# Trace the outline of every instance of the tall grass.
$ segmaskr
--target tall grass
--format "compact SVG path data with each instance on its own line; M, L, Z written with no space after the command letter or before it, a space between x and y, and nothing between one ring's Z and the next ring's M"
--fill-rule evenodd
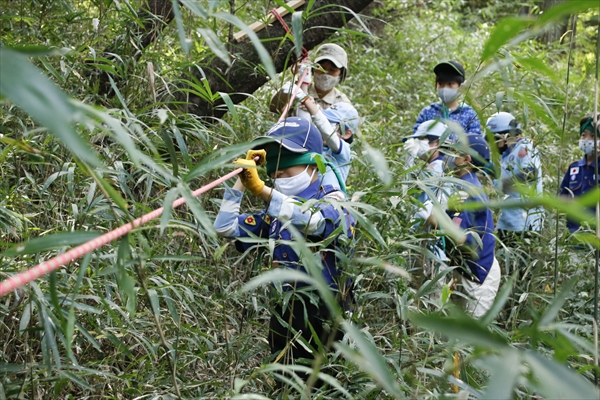
M115 89L115 99L99 99L76 64L85 50L68 55L0 47L3 134L0 227L5 245L0 273L2 279L166 204L164 217L1 299L0 317L0 398L178 398L271 398L276 381L310 369L279 364L269 356L266 338L270 301L268 283L295 278L293 271L269 270L255 251L239 256L230 243L217 240L211 226L223 189L216 189L180 210L169 210L169 202L231 170L231 160L248 147L248 142L278 118L265 110L265 101L276 80L234 109L220 124L210 125L167 104L148 106L147 87L137 85L146 60L132 66L132 85ZM458 58L466 65L471 84L466 100L478 110L482 121L498 108L516 113L542 151L547 197L538 200L551 210L573 210L554 196L559 179L556 164L577 156L560 128L567 87L565 83L567 43L543 45L533 40L536 34L565 15L578 12L593 19L593 2L570 2L538 18L506 18L493 27L461 28L462 15L439 8L415 10L392 1L380 17L395 16L379 39L351 31L337 33L334 39L350 51L351 71L342 89L352 98L365 121L354 149L356 157L348 184L354 195L349 207L359 221L355 254L344 270L357 284L354 321L346 321L333 305L331 311L344 330L346 338L310 370L329 384L312 392L306 382L291 379L282 397L319 396L323 398L436 398L452 396L455 388L479 398L533 397L598 398L598 392L591 383L595 370L592 322L593 252L572 254L561 220L557 238L553 218L547 218L545 231L513 248L500 248L498 254L506 279L493 309L481 320L473 320L449 302L447 290L439 300L427 295L433 282L418 282L415 265L428 238L410 230L417 185L402 162L400 137L410 132L418 110L435 99L431 67L441 59ZM178 70L190 61L181 49L197 18L220 34L232 18L209 14L223 9L213 2L207 18L181 7L176 26L167 31L161 48L176 53L172 66L164 57L161 61L165 79L156 81L158 93L171 92ZM591 108L591 61L582 49L574 58L566 136L575 131L576 121ZM326 299L329 294L319 276L317 263L309 264L307 277ZM4 45L32 44L32 26L24 35L8 38ZM219 44L200 43L202 53L225 57ZM122 23L125 16L111 9L103 23ZM553 281L554 246L558 246L559 281ZM584 50L589 33L581 24L580 44ZM258 210L262 205L247 198L243 207ZM299 254L311 251L303 242L293 244ZM90 90L81 91L75 71ZM88 39L69 37L81 47Z

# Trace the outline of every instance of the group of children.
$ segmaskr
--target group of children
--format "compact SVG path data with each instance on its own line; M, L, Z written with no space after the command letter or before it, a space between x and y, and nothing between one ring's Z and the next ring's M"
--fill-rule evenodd
M320 266L319 278L335 293L339 307L345 311L352 310L352 283L343 277L341 265L351 254L355 221L344 204L347 199L345 182L350 168L350 144L359 127L359 115L347 97L335 87L348 74L348 59L345 51L334 43L319 47L314 64L300 64L299 75L305 77L298 88L289 82L271 100L271 110L278 110L294 95L296 104L295 115L276 123L237 164L244 168L234 186L226 189L214 226L219 236L236 238L236 247L241 253L253 248L266 248L273 267L297 270L315 277L309 266L316 258ZM513 115L502 111L493 115L486 121L501 157L499 178L494 181L498 190L514 204L500 212L496 231L492 213L485 205L489 202L478 176L486 170L490 161L490 147L474 109L459 101L466 71L456 60L439 63L434 69L436 90L441 101L424 108L417 118L413 135L405 140L404 150L409 154L410 164L416 168L419 159L424 162L427 188L418 198L421 207L415 214L416 228L442 233L443 240L436 241L434 248L435 259L442 267L454 267L454 282L470 301L465 306L475 317L483 316L494 301L500 282L500 267L495 257L496 237L507 241L542 229L544 209L519 206L524 193L542 194L542 169L539 155L531 140L523 137L521 126ZM268 343L277 360L311 359L339 337L336 321L331 321L331 304L327 304L301 279L273 286L273 304ZM579 196L595 186L593 156L594 120L588 116L581 121L581 148L587 156L571 165L560 187L563 195ZM257 215L240 213L242 197L245 190L261 198L267 207ZM294 245L296 241L307 242L312 250L311 259ZM268 187L260 177L258 167L264 167L274 186ZM452 185L441 179L443 175L454 176ZM576 222L568 221L570 231L578 229ZM479 207L468 207L468 202L477 202ZM327 169L319 171L318 164L325 164Z

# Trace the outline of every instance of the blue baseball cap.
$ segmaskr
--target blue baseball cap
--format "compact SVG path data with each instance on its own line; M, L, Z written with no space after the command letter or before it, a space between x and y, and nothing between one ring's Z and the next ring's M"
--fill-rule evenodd
M323 144L321 135L317 127L307 120L299 117L289 117L273 125L265 135L261 136L256 139L268 139L281 144L281 146L291 152L299 154L311 152L321 154L323 151ZM259 148L265 147L262 144Z
M477 166L485 166L486 162L490 160L490 149L488 144L484 136L479 134L467 134L466 137L468 141L469 147L476 152L479 157L472 157L472 163Z
M337 124L343 124L345 127L345 129L350 129L353 134L357 132L359 123L359 116L357 110L351 104L342 102L331 105L328 109L322 111L323 113L330 123Z

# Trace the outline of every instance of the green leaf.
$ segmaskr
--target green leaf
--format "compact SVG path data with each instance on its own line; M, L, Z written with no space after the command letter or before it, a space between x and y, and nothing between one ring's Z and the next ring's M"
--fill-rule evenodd
M495 28L486 42L482 51L481 61L485 61L494 55L501 47L531 24L531 19L522 17L507 17L496 24Z
M102 165L95 153L86 141L76 131L72 125L76 112L69 98L33 65L27 59L23 54L0 46L0 94L6 97L28 113L34 119L47 128L75 155L87 163L98 167Z
M212 221L210 220L201 206L199 201L192 194L192 192L186 184L181 181L177 186L185 199L188 207L192 212L197 220L200 224L204 230L204 233L211 237L216 237L216 233L213 226Z
M539 321L539 327L541 328L546 326L550 324L557 316L571 291L578 280L578 277L573 277L563 285L560 291L553 300L549 307L545 311Z
M542 26L552 22L567 18L571 15L593 10L598 11L598 0L568 0L562 2L559 4L546 11L539 17L535 23L535 26Z
M496 296L495 300L491 307L480 320L483 326L488 326L498 315L502 310L504 306L508 300L516 279L516 275L512 275L509 280L505 282L501 289Z
M225 103L228 109L229 113L233 118L236 123L239 123L239 118L237 110L231 98L228 93L222 92L218 92L218 93L221 97Z
M294 39L295 49L297 59L300 59L302 53L303 45L303 26L302 11L297 11L292 14L292 31Z
M518 379L522 372L520 366L522 363L522 358L518 351L512 350L504 350L501 357L489 357L487 362L489 370L491 374L484 392L479 399L493 400L500 399L508 399L513 398L513 392Z
M489 331L487 327L482 326L480 322L465 315L458 318L441 317L435 314L423 314L413 313L408 317L417 325L432 330L451 338L474 345L479 346L499 349L503 349L507 347L506 339L499 335Z
M198 0L178 0L196 15L203 19L208 19L209 17L208 13L206 12ZM212 4L215 3L211 1L211 6L210 4L211 9L212 9L214 5Z
M251 40L269 77L274 80L276 79L276 70L270 55L264 47L255 32L250 27L246 25L237 17L231 14L223 12L216 12L212 16L234 25L246 33Z
M231 65L231 61L229 53L227 49L212 29L204 28L197 28L197 32L202 36L205 42L216 56L219 58L229 66Z
M585 379L574 371L560 364L553 360L542 356L535 352L527 351L524 355L524 361L530 366L531 372L535 377L535 380L531 380L529 386L531 386L543 396L549 399L596 399L600 398L600 392L594 387L592 383Z
M27 242L15 245L5 251L1 256L8 257L14 257L19 255L39 253L54 249L57 249L66 246L75 246L93 239L101 235L100 233L87 231L76 231L78 232L60 233L47 235L30 240Z
M401 387L398 384L399 379L392 371L384 357L380 353L376 345L365 337L365 335L352 324L346 321L341 323L344 330L355 344L358 351L355 351L346 345L338 342L335 343L335 347L340 350L345 357L353 362L362 370L368 374L384 389L394 398L399 399L404 399L405 397Z
M179 4L179 0L173 0L173 12L175 17L179 39L182 49L187 55L192 45L192 40L186 36L184 25Z

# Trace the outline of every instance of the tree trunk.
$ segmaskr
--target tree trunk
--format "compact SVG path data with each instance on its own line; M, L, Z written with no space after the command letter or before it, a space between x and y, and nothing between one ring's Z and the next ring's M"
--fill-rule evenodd
M568 22L568 18L564 18L562 21L552 26L540 37L540 41L544 43L549 43L557 41L566 33L567 29ZM560 4L564 2L564 0L544 0L540 6L544 12L555 6Z
M220 92L228 93L232 101L236 104L241 102L267 82L268 78L260 69L260 59L251 41L247 39L240 44L234 41L228 42L228 48L232 49L231 53L234 57L233 65L229 67L225 62L212 56L199 63L203 67L203 73L195 69L190 72L199 80L206 79L213 93ZM374 0L347 0L343 2L344 8L331 6L341 2L330 0L316 0L311 10L311 14L304 24L303 35L303 46L309 51L327 39L335 32L332 28L339 28L355 16L347 10L359 13ZM294 57L294 44L289 40L281 41L286 32L277 21L266 28L256 33L271 56L277 72L283 71ZM227 111L222 99L211 102L195 94L179 94L178 100L187 102L186 111L199 116L221 118ZM284 17L287 24L291 27L291 13ZM255 21L243 21L248 25ZM302 6L297 11L301 10L306 6Z
M172 0L146 0L144 7L137 12L138 19L142 21L141 26L138 22L133 21L127 26L126 31L125 40L115 43L112 48L108 48L103 52L102 57L109 59L117 63L121 61L112 54L117 54L126 55L133 54L136 60L140 58L143 50L156 40L158 35L174 18ZM101 70L98 72L99 94L109 94L112 90L108 72ZM132 40L126 40L132 35ZM113 76L113 79L117 82L117 78Z

